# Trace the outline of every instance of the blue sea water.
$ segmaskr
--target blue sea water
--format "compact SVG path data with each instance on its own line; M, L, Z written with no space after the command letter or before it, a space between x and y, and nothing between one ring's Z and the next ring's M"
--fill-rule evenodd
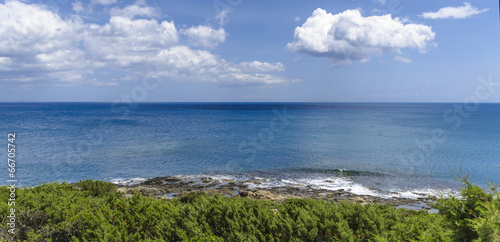
M7 136L11 132L16 132L16 173L18 185L31 186L46 182L61 181L73 182L89 178L118 182L162 176L181 175L196 175L242 179L262 179L265 186L277 186L291 184L330 189L345 189L364 194L417 194L458 189L459 184L453 174L459 166L471 176L472 181L484 187L489 181L500 183L500 173L496 167L500 164L500 104L463 104L443 103L439 104L407 103L151 103L129 104L94 103L0 103L0 137L4 137L0 157L7 161ZM0 185L8 184L7 163L3 162Z

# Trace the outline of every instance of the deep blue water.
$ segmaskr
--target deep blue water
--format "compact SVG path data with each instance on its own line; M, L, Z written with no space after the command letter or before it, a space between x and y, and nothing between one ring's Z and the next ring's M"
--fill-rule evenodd
M323 179L345 178L341 182L376 190L395 191L456 188L458 184L449 170L456 172L459 163L471 177L473 182L485 186L488 181L500 183L500 172L494 167L500 165L500 104L481 104L464 108L462 104L336 103L150 103L113 105L109 103L0 103L0 137L4 137L0 157L7 161L7 133L16 132L16 174L20 185L35 185L43 182L62 181L72 182L89 178L113 181L184 174L193 175L199 174L217 176L224 175L236 177L262 177L278 183L291 182L317 185ZM3 162L4 172L0 176L0 184L7 184L7 162Z

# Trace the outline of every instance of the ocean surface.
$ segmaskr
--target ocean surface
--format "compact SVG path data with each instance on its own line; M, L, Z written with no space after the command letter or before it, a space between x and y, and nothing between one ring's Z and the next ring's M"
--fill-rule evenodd
M500 172L496 166L500 165L500 104L354 103L151 103L129 104L95 103L0 103L0 137L4 137L0 154L4 161L0 181L1 185L8 185L7 156L8 133L16 132L16 176L19 186L31 186L48 182L75 182L81 179L98 179L120 183L161 176L186 175L197 177L204 176L242 180L262 180L261 187L291 185L334 190L342 189L361 194L385 196L389 194L408 197L456 191L460 185L452 173L457 173L459 166L470 175L472 182L486 187L489 182L500 183Z

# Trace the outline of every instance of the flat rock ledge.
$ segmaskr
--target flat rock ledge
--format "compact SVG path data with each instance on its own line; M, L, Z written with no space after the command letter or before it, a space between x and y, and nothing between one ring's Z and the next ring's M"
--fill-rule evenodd
M168 200L179 197L194 192L204 192L210 195L215 195L230 197L239 197L277 202L279 203L289 198L306 198L339 201L349 201L364 204L382 204L409 209L424 210L431 210L429 204L435 201L436 197L424 197L416 199L403 198L394 196L385 198L366 195L359 195L351 193L342 189L333 191L322 189L315 189L309 186L301 187L289 186L285 186L265 188L256 188L260 183L260 181L235 181L227 179L217 180L210 177L199 177L195 179L187 176L172 176L168 177L160 177L152 178L138 184L128 185L125 184L117 185L117 191L122 192L124 197L133 197L136 192L149 197Z

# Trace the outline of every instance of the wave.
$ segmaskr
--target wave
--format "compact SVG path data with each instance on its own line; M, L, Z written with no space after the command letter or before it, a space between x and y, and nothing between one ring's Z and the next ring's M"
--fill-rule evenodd
M118 185L122 185L131 186L139 184L147 180L146 178L134 178L130 179L118 178L114 178L116 179L111 179L110 182L111 182Z
M347 177L331 177L327 178L303 178L281 179L261 179L260 183L251 182L247 182L250 188L257 188L264 189L268 188L289 186L299 188L333 191L345 191L357 195L364 195L385 198L385 199L398 198L414 199L425 198L432 196L436 197L443 196L458 196L457 192L451 189L427 188L401 189L396 188L392 189L384 190L362 185L353 181Z
M436 197L445 196L452 196L459 197L458 191L451 189L434 188L426 187L408 189L394 188L385 190L367 186L354 182L350 177L335 177L331 176L319 177L304 177L282 178L265 176L260 175L242 174L235 175L221 174L210 175L204 174L196 175L179 175L171 176L178 180L187 183L198 184L202 185L207 177L220 184L225 184L232 182L243 184L250 189L266 189L291 187L301 189L305 191L318 190L323 190L326 192L332 192L339 191L348 192L357 195L378 197L386 199L394 199L398 198L411 199L415 199L427 198L430 196ZM110 181L116 184L131 186L139 184L147 180L143 178L134 178L132 179L114 179Z
M292 171L293 172L302 172L313 173L332 174L336 174L346 176L356 176L360 175L377 176L382 176L383 174L376 172L358 170L342 169L331 169L311 168L289 168L288 170Z

